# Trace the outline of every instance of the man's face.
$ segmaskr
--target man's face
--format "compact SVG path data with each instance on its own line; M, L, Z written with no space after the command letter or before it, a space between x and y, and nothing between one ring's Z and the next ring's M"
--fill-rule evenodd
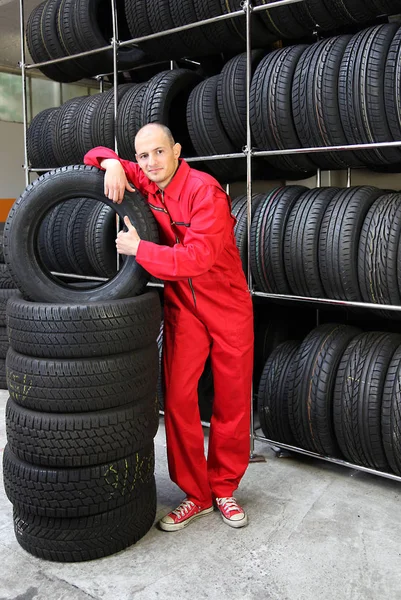
M157 184L159 188L164 189L168 184L172 178L177 168L181 148L180 144L171 144L170 140L163 130L155 126L150 125L142 129L135 139L136 158L140 167L149 179Z

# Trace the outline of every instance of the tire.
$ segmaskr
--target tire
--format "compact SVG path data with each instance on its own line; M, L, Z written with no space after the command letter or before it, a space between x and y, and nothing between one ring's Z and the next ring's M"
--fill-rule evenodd
M179 34L170 34L153 41L154 51L157 46L157 55L162 58L177 59L191 55L191 47L186 42L189 33L184 31L183 35ZM167 0L153 0L152 2L148 2L146 7L148 20L152 33L163 31L176 27L171 15L169 1Z
M300 346L294 361L294 366L290 375L288 389L289 421L294 436L300 447L327 456L339 456L339 451L334 431L333 416L333 393L337 370L344 351L350 342L361 330L341 324L325 324L314 329L304 340Z
M21 298L21 296L18 289L9 288L1 289L0 287L0 327L6 327L6 306L9 299L13 297Z
M211 54L227 51L236 52L242 52L245 48L243 40L234 36L226 21L222 21L202 26L203 33L207 38L210 44ZM206 19L217 16L220 16L226 12L222 7L220 0L192 0L193 5L196 13L197 21Z
M0 389L8 390L7 389L6 372L6 368L5 364L6 362L4 359L0 359Z
M131 87L124 96L118 107L116 130L117 142L120 156L128 160L136 161L135 155L134 140L137 133L144 124L142 120L142 104L144 95L147 87L147 83L140 83Z
M54 153L58 166L73 165L82 161L83 157L80 152L79 144L80 132L76 116L82 104L86 101L86 97L79 97L66 101L58 110L55 118L54 133L54 143L53 147Z
M106 410L141 400L154 394L156 388L157 370L157 351L155 341L149 345L128 353L87 359L64 359L52 360L28 356L9 348L6 359L8 386L11 399L22 407L32 410L55 413L75 413Z
M240 254L243 270L246 276L248 272L248 215L247 196L245 195L234 199L232 203L232 209L231 211L237 221L234 227L234 234L238 250ZM264 198L264 194L252 194L251 211L252 219L259 204Z
M42 517L33 515L14 509L14 528L17 541L26 551L42 559L63 562L76 562L96 559L116 553L135 543L145 535L152 526L156 515L156 489L154 479L143 490L142 494L122 507L93 516L70 519Z
M47 468L30 464L21 460L14 455L8 445L4 450L3 465L4 488L8 498L19 512L45 517L73 518L94 515L115 509L131 501L142 494L144 488L151 483L154 476L154 452L152 443L147 447L119 460L107 460L105 464L78 468Z
M62 36L67 53L71 55L76 53L90 50L108 45L112 36L112 22L111 5L98 0L63 0L60 6L59 15L59 26L58 33ZM78 63L91 76L101 73L107 73L113 70L113 53L110 49L105 52L80 58ZM145 58L144 52L136 47L127 47L120 47L117 58L117 65L119 70L126 70L142 63ZM123 11L117 11L119 35L121 41L128 40L130 36Z
M184 41L185 45L191 49L191 56L202 56L209 55L213 50L203 31L204 27L203 26L194 28L188 31L183 31L179 34ZM169 9L175 27L181 26L197 22L197 18L193 2L191 0L180 2L175 1L177 0L169 0Z
M298 296L313 297L321 298L325 296L324 288L320 277L318 257L319 253L319 239L322 221L326 210L332 200L340 190L337 188L316 188L305 192L299 196L292 208L286 225L284 237L284 262L286 276L292 293Z
M401 360L401 352L399 346L395 352L389 364L384 385L382 399L382 435L384 451L388 462L391 468L397 475L401 475L401 445L400 441L401 427L401 416L400 412L401 406L399 401L401 389L401 380L400 376Z
M7 323L10 346L16 351L23 354L29 349L33 356L47 358L89 358L97 356L106 356L124 353L148 346L157 339L160 323L160 301L157 292L148 292L138 297L118 300L77 304L52 304L10 299L7 305Z
M88 467L122 459L151 444L158 430L158 413L153 394L140 401L136 400L131 404L107 410L86 412L72 414L64 413L43 413L21 407L9 398L6 408L6 428L8 445L13 454L21 460L34 465L50 468L69 468Z
M7 333L7 329L5 326L1 326L0 329L0 359L4 360L6 357L9 346L8 336Z
M123 218L126 214L135 226L141 238L149 241L158 242L157 225L146 201L138 194L125 193L123 205L114 204L105 197L103 187L104 174L98 168L76 165L47 173L28 186L22 195L14 204L8 216L4 229L4 251L6 263L15 282L12 287L18 287L25 297L39 302L43 301L60 303L67 302L71 303L105 301L139 294L144 291L149 276L133 257L127 257L118 273L114 278L91 289L67 287L51 277L37 253L37 240L40 224L46 212L68 199L84 196L101 202L113 208Z
M17 287L17 283L14 280L11 273L9 268L8 268L7 264L1 263L0 264L0 289L14 289Z
M223 68L217 84L217 98L219 113L221 119L225 130L232 143L237 151L241 151L247 142L246 121L246 113L247 109L246 102L246 52L229 60ZM263 50L254 50L251 55L251 74L253 74L264 54Z
M401 61L401 26L394 37L391 44L388 52L385 66L384 83L384 94L386 113L387 119L392 136L395 141L401 140L401 117L399 109L401 105L401 76L399 68Z
M260 424L264 435L267 439L291 445L294 445L295 439L290 428L288 412L288 391L289 371L299 347L300 343L296 341L286 341L278 346L270 355L264 367L261 377L258 390L258 412Z
M392 304L397 305L401 304L400 282L398 281L399 263L399 241L401 234L401 194L393 194L381 195L371 206L366 216L361 232L359 244L358 278L363 300L370 303L379 304ZM380 311L382 315L397 318L398 313L391 311Z
M114 88L100 95L100 99L96 105L96 107L93 111L90 126L90 131L92 148L98 146L105 146L113 149L115 136L114 117ZM124 96L131 88L133 84L125 84L117 86L117 111L120 103Z
M260 15L268 30L274 34L277 39L298 39L310 34L314 29L315 22L312 19L302 3L292 5L276 7L262 11ZM274 0L256 0L255 5L257 6L269 4L274 4Z
M54 168L59 165L58 161L54 153L55 125L59 108L50 108L42 111L33 118L28 128L27 135L27 150L29 162L32 168Z
M194 72L187 69L175 69L168 71L163 71L152 78L147 84L141 105L141 120L144 125L148 123L155 122L163 123L169 127L175 139L179 141L182 146L182 152L183 156L193 156L194 152L186 121L183 117L186 111L189 97L192 91L202 80L201 76Z
M30 55L35 63L43 62L53 58L49 53L43 35L42 24L48 2L43 1L32 10L29 16L26 27L26 40ZM66 73L61 64L56 64L44 66L39 69L46 77L55 81L63 82L74 81Z
M303 45L290 46L270 53L261 60L252 79L250 91L250 117L253 136L258 150L281 150L301 147L292 116L292 92L293 78L297 64L307 46ZM316 166L307 155L287 155L285 156L272 156L266 157L266 161L277 169L298 173L302 176L309 176L316 171Z
M302 147L335 146L342 146L347 144L347 139L342 128L337 94L332 92L338 88L339 71L343 55L351 36L342 35L324 40L312 45L302 54L295 70L292 91L292 111L295 127ZM349 152L314 153L313 158L314 163L322 169L327 170L361 166L361 162L353 153Z
M235 149L226 134L218 112L217 99L217 87L219 75L211 77L197 85L190 94L187 107L187 124L191 140L198 156L204 156L218 154L234 153ZM223 160L210 160L206 163L220 183L224 183L246 179L246 165L244 160L237 159L234 166L232 160Z
M308 189L302 186L289 186L274 189L260 203L252 220L250 238L250 253L252 274L258 289L264 292L272 293L289 294L290 290L284 267L284 234L289 215L296 201Z
M365 186L342 190L332 198L324 214L320 230L318 248L318 261L320 277L327 298L359 302L363 300L358 281L358 264L359 242L362 227L368 211L375 200L383 194L380 189Z
M118 230L116 218L116 214L113 209L108 206L97 203L89 217L87 227L85 234L85 246L92 269L99 277L110 278L115 276L117 272L117 263L122 262L123 257L116 252L116 248L115 241Z
M387 24L369 28L355 35L348 44L343 56L339 77L339 103L342 125L349 144L361 143L388 142L393 141L385 115L384 80L386 57L397 29L396 25ZM401 170L401 151L397 148L381 148L372 150L359 150L355 152L356 156L368 167L372 165L400 165Z
M389 468L382 442L381 427L382 397L385 379L391 359L400 343L401 339L400 335L378 332L371 332L357 335L345 351L338 369L333 399L335 433L342 452L347 459L353 463L388 472Z

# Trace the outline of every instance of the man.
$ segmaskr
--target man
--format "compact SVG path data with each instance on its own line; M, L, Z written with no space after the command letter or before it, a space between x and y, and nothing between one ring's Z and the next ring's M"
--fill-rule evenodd
M131 255L153 276L165 280L164 295L164 333L165 421L170 478L186 493L186 498L177 508L161 519L159 526L166 531L175 531L183 528L193 520L213 512L213 500L226 523L234 528L247 525L247 516L233 496L249 460L249 434L253 356L253 330L252 303L233 234L234 218L231 214L229 198L216 180L209 175L191 168L180 156L181 146L175 142L169 129L163 125L152 123L143 127L135 137L136 163L121 159L110 149L98 146L85 155L85 163L105 169L104 194L115 203L122 203L125 191L134 191L129 181L145 196L161 230L161 245L142 240L128 218L123 219L128 230L117 233L116 248L120 254ZM197 385L210 351L215 393L210 429L207 461L204 452L204 437L198 409Z

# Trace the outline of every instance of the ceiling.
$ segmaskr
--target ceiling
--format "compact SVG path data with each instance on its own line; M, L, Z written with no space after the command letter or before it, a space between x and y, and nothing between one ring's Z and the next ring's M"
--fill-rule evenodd
M11 68L18 68L18 64L21 59L20 32L20 4L19 0L0 0L0 66L5 66ZM42 0L23 0L24 12L24 19L25 23L34 7L41 3ZM32 62L28 52L26 58L26 62Z

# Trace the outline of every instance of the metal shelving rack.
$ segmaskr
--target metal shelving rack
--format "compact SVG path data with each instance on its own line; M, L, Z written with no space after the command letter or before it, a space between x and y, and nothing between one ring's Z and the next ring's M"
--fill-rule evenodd
M25 64L24 0L19 0L20 12L21 58L20 66L22 75L24 142L24 165L26 185L29 185L29 172L41 170L28 166L27 145L27 108L26 75L27 70L103 52L112 48L113 52L114 118L117 119L117 87L118 83L117 54L120 47L133 45L143 41L154 39L170 34L192 29L221 21L246 16L246 52L247 56L246 89L247 120L246 124L247 140L246 145L241 152L235 153L188 158L186 162L246 158L247 168L246 188L247 200L248 235L248 264L250 264L250 241L252 193L252 179L251 175L252 159L256 157L327 152L338 152L349 150L401 147L401 141L374 143L349 144L341 146L331 146L257 151L253 149L250 116L251 54L251 37L252 13L287 5L303 2L305 0L279 0L270 4L253 7L251 0L243 0L241 9L230 13L142 37L120 42L118 32L116 0L111 0L112 22L113 36L109 45L65 57L32 64ZM319 454L294 446L268 439L255 433L253 415L253 410L251 410L251 461L254 456L254 441L257 440L279 448L340 465L401 482L400 476L354 464L337 458ZM306 297L259 292L253 288L251 269L248 267L248 286L253 296L273 299L288 300L306 303L326 304L336 306L401 311L401 306L372 304L363 302L353 302L322 298ZM321 187L321 172L318 168L316 178L316 186ZM347 187L351 187L351 170L347 169ZM117 142L115 138L115 151L117 152ZM253 405L253 392L250 399Z

